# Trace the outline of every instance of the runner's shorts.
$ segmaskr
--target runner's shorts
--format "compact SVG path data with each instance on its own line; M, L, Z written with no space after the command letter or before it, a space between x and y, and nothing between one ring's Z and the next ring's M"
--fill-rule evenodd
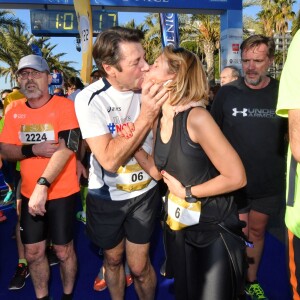
M23 244L33 244L50 238L53 244L58 245L65 245L72 241L74 236L74 231L76 207L80 194L76 193L66 197L52 200L46 202L46 212L44 216L37 216L33 217L28 211L28 205L29 199L22 195L20 227L21 239Z
M151 236L159 216L161 204L161 198L158 187L156 186L140 196L130 199L119 201L105 200L99 196L98 190L90 189L87 196L87 234L96 245L104 249L111 249L115 247L125 238L129 241L136 244L145 244L150 242Z

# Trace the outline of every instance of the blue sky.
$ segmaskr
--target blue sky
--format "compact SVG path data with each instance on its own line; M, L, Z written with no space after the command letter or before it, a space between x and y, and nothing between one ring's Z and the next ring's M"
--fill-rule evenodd
M81 69L81 53L76 50L76 41L74 37L51 37L51 45L58 45L53 51L55 54L60 53L66 53L66 55L62 57L63 60L74 61L73 67L77 69ZM137 24L141 23L144 19L145 14L141 13L119 12L119 26L133 19L134 18ZM14 10L16 16L18 17L28 25L28 29L30 30L30 10ZM254 15L259 11L259 7L252 7L245 10L244 13L248 15ZM7 88L10 88L10 84L5 82L3 76L0 80L0 90ZM300 0L297 0L293 10L297 13L300 8Z

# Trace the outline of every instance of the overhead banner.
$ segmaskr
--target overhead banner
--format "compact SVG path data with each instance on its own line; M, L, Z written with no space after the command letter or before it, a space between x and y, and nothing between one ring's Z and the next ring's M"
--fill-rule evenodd
M161 34L162 46L164 47L168 45L173 45L174 47L178 47L179 45L179 37L178 22L178 18L177 14L173 13L160 13L160 22Z
M145 8L151 7L158 8L162 8L166 11L172 11L172 9L182 8L183 9L207 9L214 10L215 14L217 12L215 10L222 10L235 9L242 10L242 0L175 0L147 0L149 1L141 0L86 0L86 2L89 2L91 6L99 6L100 9L106 6L111 7L110 9L119 10L112 7L126 7L126 11L130 11L127 7L133 7L139 9L140 12L145 12ZM17 8L15 6L16 3L26 5L28 8L28 4L34 4L42 6L47 5L69 6L76 2L76 0L10 0L0 0L0 3L11 4L13 8ZM190 11L191 14L196 12Z
M82 0L74 0L74 6L76 13L78 21L78 29L80 34L81 42L82 59L81 78L84 84L90 84L90 75L92 71L92 56L93 36L92 19L92 15L90 1Z

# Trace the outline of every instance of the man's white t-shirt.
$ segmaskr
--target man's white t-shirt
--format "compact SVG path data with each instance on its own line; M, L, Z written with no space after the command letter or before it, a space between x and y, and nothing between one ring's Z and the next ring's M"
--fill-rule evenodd
M75 108L81 131L84 139L100 136L106 134L111 133L113 137L116 137L123 126L129 122L133 122L138 118L140 111L140 94L131 91L121 92L112 87L106 79L101 79L90 85L79 93L76 97L75 102ZM134 198L146 192L155 186L156 182L141 168L133 156L125 165L120 167L116 174L107 171L103 169L92 153L89 180L89 189L97 189L103 198L119 201ZM153 135L151 131L146 138L142 147L147 153L151 154L153 145Z

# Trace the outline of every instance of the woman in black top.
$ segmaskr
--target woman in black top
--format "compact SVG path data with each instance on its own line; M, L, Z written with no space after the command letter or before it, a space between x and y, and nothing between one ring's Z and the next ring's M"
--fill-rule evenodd
M239 221L236 207L229 193L244 186L246 182L245 172L240 158L221 132L219 128L205 108L204 104L208 98L209 89L205 73L198 57L191 52L182 48L174 48L167 46L151 67L145 80L166 81L165 87L169 90L169 99L163 106L161 115L158 121L154 153L155 165L162 175L168 189L165 199L165 241L167 260L166 270L167 276L174 277L175 291L175 299L186 300L231 300L236 299L243 289L243 285L245 244L242 237L242 222ZM155 176L153 168L153 159L145 154L140 148L135 155L141 165ZM200 107L190 107L192 102L199 102Z

